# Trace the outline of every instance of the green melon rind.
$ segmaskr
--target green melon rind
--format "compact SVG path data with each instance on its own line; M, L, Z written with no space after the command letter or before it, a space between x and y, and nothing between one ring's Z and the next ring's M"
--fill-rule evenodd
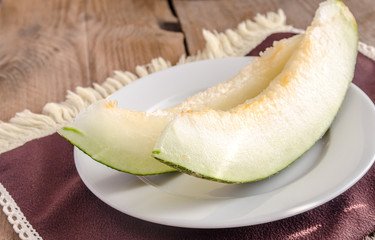
M162 154L162 150L153 150L152 153L155 159L173 168L182 173L184 173L199 178L217 182L229 184L237 184L255 182L269 178L275 175L284 170L290 166L307 152L320 140L321 140L326 133L329 132L329 128L313 145L302 154L283 168L276 172L268 176L261 178L253 179L250 181L230 181L218 178L211 177L189 169L180 165L174 163L157 156L158 154Z
M85 135L82 132L75 128L71 127L63 127L62 129L58 131L59 134L66 139L84 153L94 160L112 169L122 172L127 173L138 176L143 176L158 175L166 173L174 172L178 171L174 169L158 172L154 172L147 174L133 173L135 172L126 171L122 169L120 169L108 164L105 162L93 157L93 156L84 149L74 142L71 138L64 134L63 135L63 131L65 131L77 134L83 136Z

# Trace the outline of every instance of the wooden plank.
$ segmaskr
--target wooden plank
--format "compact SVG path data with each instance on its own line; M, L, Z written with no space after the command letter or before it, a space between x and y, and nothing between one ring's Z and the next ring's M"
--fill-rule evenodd
M3 0L0 10L0 105L1 112L0 120L6 121L16 113L25 109L29 109L36 112L40 112L45 103L52 101L60 101L64 99L67 89L72 89L76 86L89 85L85 41L81 34L86 30L82 16L83 8L83 0L72 1L64 0L43 1L39 0Z
M323 0L290 0L286 1L276 0L256 0L248 1L234 0L230 1L222 0L208 1L198 0L194 1L182 0L173 0L174 7L186 37L187 48L190 54L194 54L199 50L204 49L205 43L201 33L202 29L215 30L222 32L229 28L235 28L239 22L248 19L253 19L258 12L264 14L270 11L276 11L280 8L283 9L287 17L287 24L291 24L295 27L304 29L309 25L319 4ZM375 45L375 33L373 30L373 24L375 21L375 5L372 0L361 0L360 3L356 0L344 0L355 16L359 27L360 40L371 45Z
M115 0L109 1L97 0L87 1L87 22L90 76L91 81L96 82L102 82L107 76L112 76L114 70L124 69L133 71L135 66L147 64L154 58L161 57L174 63L178 60L181 55L185 53L184 42L184 37L181 32L169 31L162 29L177 24L178 20L173 14L168 4L167 0L125 0Z
M163 26L177 24L177 20L173 15L166 0L128 0L124 1L116 0L107 1L101 0L86 1L52 0L47 2L40 0L29 0L17 1L7 0L2 3L0 14L0 109L2 109L0 120L7 121L17 112L27 109L37 113L41 112L43 106L49 102L60 102L65 100L66 90L74 90L76 86L89 86L94 82L103 82L108 76L112 76L114 70L128 70L133 71L135 66L149 63L154 58L161 56L174 63L185 51L182 33L164 30Z

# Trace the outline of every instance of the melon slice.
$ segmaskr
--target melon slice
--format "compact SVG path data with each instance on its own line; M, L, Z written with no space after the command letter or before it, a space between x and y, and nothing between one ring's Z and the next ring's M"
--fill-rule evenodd
M219 111L212 109L200 112L191 111L179 114L165 129L156 143L153 154L159 160L183 172L206 179L230 183L238 183L254 181L266 178L284 169L314 145L325 133L334 119L341 105L347 90L353 77L356 60L358 40L357 25L352 15L342 2L335 0L328 0L320 5L311 25L306 31L297 49L290 58L281 72L269 85L265 90L256 97L230 111Z
M301 39L300 35L274 43L274 47L267 50L263 53L262 58L256 58L247 66L240 71L238 75L227 81L210 88L188 99L177 106L164 110L159 110L152 113L138 112L118 108L114 102L106 99L95 103L80 113L73 122L62 128L58 132L81 150L99 162L118 170L137 175L147 175L164 173L177 170L155 160L151 154L157 139L164 128L174 116L182 111L193 110L201 110L208 107L213 109L224 110L242 103L246 100L259 94L283 68L286 62L298 45Z

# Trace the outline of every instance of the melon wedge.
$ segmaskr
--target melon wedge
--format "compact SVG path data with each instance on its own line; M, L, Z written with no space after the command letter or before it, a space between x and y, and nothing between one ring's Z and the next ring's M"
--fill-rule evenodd
M296 48L301 40L301 36L294 37L274 43L274 47L267 50L263 53L262 58L255 59L247 66L240 71L238 75L227 81L219 84L193 96L177 106L164 110L159 110L152 113L138 112L118 108L115 103L107 99L96 102L80 113L74 121L58 131L65 138L95 160L117 170L137 175L147 175L165 173L177 170L155 160L151 154L157 139L164 128L174 116L182 111L207 109L207 107L219 110L225 110L242 103L246 100L259 94L263 89L267 87L271 80L280 73L285 64Z
M206 179L230 183L238 183L254 181L266 178L284 169L314 145L325 133L334 119L341 105L347 90L353 77L356 60L358 40L357 25L352 15L342 2L335 0L328 0L320 5L311 25L307 30L297 49L290 58L279 75L275 77L266 89L256 97L230 111L219 111L212 109L200 112L191 111L179 114L165 129L159 138L153 150L154 157L166 164L186 173Z

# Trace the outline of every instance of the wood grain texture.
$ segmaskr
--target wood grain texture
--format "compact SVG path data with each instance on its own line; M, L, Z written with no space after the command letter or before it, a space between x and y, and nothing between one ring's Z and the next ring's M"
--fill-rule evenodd
M67 89L72 89L76 86L89 84L87 68L87 60L85 46L85 39L80 33L85 31L85 26L83 20L83 2L79 0L73 2L68 0L56 0L40 3L40 1L28 0L6 0L2 2L0 13L0 105L1 113L0 120L7 120L16 113L27 108L38 113L47 101L60 101L64 99Z
M173 0L174 6L182 28L186 38L187 47L190 54L194 54L199 50L204 48L205 44L202 34L202 29L221 32L229 28L235 28L239 22L248 19L253 19L257 13L265 14L270 11L276 11L279 9L283 9L287 17L287 23L295 27L304 29L309 25L319 4L323 0L311 0L307 1L303 0L253 0L249 1L235 0L228 1L224 0L206 1ZM342 0L351 10L357 21L359 29L360 40L371 45L375 45L375 33L373 25L375 21L375 5L373 0Z
M7 121L17 112L28 109L38 113L46 103L63 101L67 90L73 90L77 86L88 86L95 82L103 82L107 76L111 76L113 70L128 70L133 71L135 66L149 63L152 58L161 56L174 63L181 54L185 52L184 39L190 55L205 47L201 33L202 29L222 31L236 27L238 23L246 19L253 19L257 13L264 13L282 8L287 16L287 23L300 28L305 28L310 22L318 5L321 0L253 0L249 1L235 0L171 0L177 18L173 14L167 0L4 0L0 0L0 107L1 111L0 120ZM372 0L344 0L356 17L359 28L360 40L375 46L375 13L375 5ZM0 211L0 239L19 239L8 222L6 216ZM178 25L180 23L183 33L179 32Z
M126 1L120 0L105 1L99 0L87 1L86 16L86 23L88 43L89 66L90 80L93 82L103 82L108 76L112 76L114 70L124 69L133 71L135 66L147 64L154 58L160 57L175 63L181 55L185 53L183 34L179 32L168 31L163 29L164 24L177 24L178 20L173 15L167 1L161 0Z
M177 19L173 15L166 0L111 0L107 1L97 0L51 0L46 2L41 0L7 0L2 2L0 10L0 105L1 112L0 120L7 121L17 112L27 109L37 113L41 112L43 106L49 102L60 102L65 100L66 90L74 90L76 86L89 86L94 82L103 82L108 76L112 76L114 70L128 70L133 71L135 66L149 63L154 58L161 56L168 60L175 62L184 51L183 37L182 33L168 31L161 29L164 23L177 23Z

